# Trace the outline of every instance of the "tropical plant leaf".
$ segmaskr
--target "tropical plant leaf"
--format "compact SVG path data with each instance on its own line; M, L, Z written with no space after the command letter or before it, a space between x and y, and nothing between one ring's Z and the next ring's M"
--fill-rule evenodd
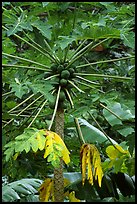
M41 202L48 202L50 198L51 199L53 200L54 191L53 190L53 179L49 178L46 178L45 180L40 187L38 191L39 191L39 197Z
M116 173L121 172L127 172L127 168L125 164L125 161L129 159L130 158L130 154L128 150L124 150L120 145L113 145L115 146L110 145L106 148L106 152L109 158L110 159L103 162L103 168L105 172L107 168L108 169L109 169L113 167L113 171Z
M101 188L101 183L103 175L103 171L102 171L100 155L97 149L94 145L85 143L81 146L80 155L82 167L81 166L82 176L82 184L84 185L86 177L86 169L88 169L87 175L89 176L87 178L90 184L93 185L93 178L94 176L95 180L98 180L98 183Z
M61 156L63 160L67 165L70 161L69 154L70 154L65 145L63 141L59 135L58 135L54 132L50 131L46 131L46 135L47 135L46 139L46 143L45 148L44 158L48 157L48 161L51 161L53 165L54 166L58 166L60 162L60 160Z
M111 126L114 126L114 125L122 125L122 120L128 120L134 118L134 116L129 109L128 110L125 110L121 107L121 104L117 102L110 103L109 105L107 105L107 108L109 108L110 109L110 111L107 110L105 109L103 109L103 114L107 121L108 121ZM116 114L118 117L115 116L114 114ZM121 120L118 117L120 117L121 118ZM112 112L114 112L114 114ZM112 112L109 112L112 111Z
M39 179L35 179L31 178L32 179L23 179L10 183L7 184L2 187L2 198L3 202L15 202L13 201L19 200L24 196L37 193L38 192L38 188L42 182L43 181Z
M81 127L83 134L85 141L90 143L91 142L93 143L97 141L100 143L102 143L106 141L109 143L110 143L110 142L104 134L104 133L97 128L92 125L89 123L84 119L79 118L79 121L82 126ZM111 140L113 144L117 144L117 142L109 137L110 141ZM86 127L82 127L83 125Z
M32 149L35 153L38 149L43 150L45 146L45 142L46 140L45 135L45 131L43 130L39 130L35 128L26 128L24 131L24 133L16 137L14 141L6 144L5 147L6 149L4 153L6 156L6 161L7 161L16 153L21 153L22 151L26 151L26 153L28 153L32 147Z

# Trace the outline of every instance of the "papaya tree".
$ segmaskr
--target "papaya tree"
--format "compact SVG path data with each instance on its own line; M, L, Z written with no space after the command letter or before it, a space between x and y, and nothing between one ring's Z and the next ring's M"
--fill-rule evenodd
M129 144L131 136L133 141L134 130L133 126L134 118L134 113L127 108L129 107L124 105L124 98L129 90L133 98L134 87L134 4L128 5L117 2L68 2L64 3L60 2L3 2L3 33L3 61L2 65L3 71L3 132L4 160L13 167L12 159L16 162L24 153L31 154L35 157L41 152L45 160L54 167L53 180L46 180L40 189L40 196L41 200L47 201L51 199L56 202L64 202L64 187L65 183L63 174L64 166L69 164L71 155L68 149L64 134L66 117L75 124L80 145L80 155L82 178L82 185L84 185L87 179L90 185L94 185L95 181L100 188L103 181L103 171L101 166L107 173L115 164L120 172L125 172L126 167L123 167L134 151L134 146ZM86 138L86 133L82 126L92 129L92 134L95 133L103 138L103 142L107 141L109 145L106 149L106 153L110 160L106 161L102 165L99 150L100 146L96 147L92 139ZM94 115L97 113L94 109L99 109L104 118L102 122L103 126L107 129L108 135L103 129L97 121ZM130 153L117 143L122 141L121 137L125 137L129 136L126 141L130 149ZM119 156L121 162L118 166L114 160ZM46 195L42 193L45 185L49 186L48 192L45 188ZM119 101L119 94L119 90L125 92ZM95 127L87 121L88 116L94 123ZM126 14L127 19L123 21L123 13ZM84 118L81 118L82 112L86 113ZM105 124L106 120L110 124L107 128ZM109 133L109 132L115 135L114 140ZM102 119L98 111L97 118ZM115 151L116 158L111 155ZM114 173L118 171L114 167ZM106 93L110 96L107 98ZM71 193L69 197L73 197Z

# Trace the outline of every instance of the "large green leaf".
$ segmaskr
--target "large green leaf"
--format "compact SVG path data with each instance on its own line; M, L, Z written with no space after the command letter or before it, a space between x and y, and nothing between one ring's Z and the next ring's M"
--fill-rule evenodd
M23 197L27 195L29 195L33 194L33 195L38 192L38 187L42 184L42 180L33 178L30 179L28 178L24 179L23 179L10 183L7 184L2 187L2 201L5 202L13 202L19 200Z
M45 134L44 130L38 130L35 128L26 128L24 131L24 133L16 137L14 141L12 142L10 142L5 145L5 149L6 149L4 153L6 156L6 161L7 161L16 153L21 153L22 151L26 151L26 153L28 153L32 147L32 150L36 152L38 149L43 150L45 146L45 140L46 142Z
M79 123L80 121L82 131L85 141L91 143L95 143L97 141L100 143L106 142L106 140L109 144L110 142L107 138L104 133L97 128L92 125L85 120L80 118L79 119ZM113 144L117 144L117 142L115 141L109 137L109 138Z
M128 110L124 110L121 106L121 104L117 102L111 102L111 104L110 102L108 106L107 104L107 108L111 109L110 110L110 111L105 109L103 109L103 114L104 116L111 126L118 125L122 125L122 120L126 120L133 119L134 117L134 116L128 108ZM114 116L116 115L119 117ZM113 112L110 112L111 110ZM119 119L120 118L122 119Z

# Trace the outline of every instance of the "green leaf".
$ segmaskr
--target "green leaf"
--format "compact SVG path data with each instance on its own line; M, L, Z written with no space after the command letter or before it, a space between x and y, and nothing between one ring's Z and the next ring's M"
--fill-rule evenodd
M109 110L115 113L114 114L105 109L103 109L103 114L104 116L111 126L118 125L122 125L122 121L123 120L128 120L134 118L134 116L131 112L130 110L125 110L122 108L120 103L116 102L110 102L108 106L107 104L107 108L111 109ZM114 115L115 114L122 119L122 120L121 120Z
M6 161L8 161L10 157L12 157L14 153L14 151L20 153L25 150L27 154L29 152L32 147L32 149L35 153L38 149L43 150L45 146L46 137L45 136L45 131L43 130L38 130L35 128L26 128L24 131L24 133L20 135L15 138L15 141L9 143L4 146L6 148L7 148L4 153L6 156Z
M117 130L121 135L122 135L126 137L136 131L131 127L125 127Z
M52 29L52 25L48 24L47 22L43 22L39 20L36 21L31 24L38 29L43 36L50 40L51 40L51 36L52 32L51 27Z
M19 98L21 99L23 95L27 93L28 91L28 86L27 88L24 84L16 83L17 82L13 82L10 84L11 85L9 86L13 88L11 90L16 93L14 94Z
M42 180L38 179L34 179L30 178L32 179L26 178L28 179L23 179L9 183L3 186L2 189L2 198L3 202L13 202L19 200L23 197L27 195L29 195L33 194L33 195L38 192L38 186L39 188L42 183Z
M7 32L7 35L10 36L18 32L18 31L22 31L24 29L32 31L33 29L30 23L31 22L26 22L27 17L26 12L27 11L23 11L20 16L20 17L17 18L15 22L9 29Z
M59 39L58 44L61 48L63 50L70 44L77 39L75 37L63 36L59 36L60 41Z
M101 131L86 121L86 120L79 118L80 124L82 125L81 128L82 130L83 136L86 142L93 143L97 141L100 143L104 142L108 140L107 138L102 131ZM117 142L112 139L109 136L109 138L112 142L113 144L117 144ZM110 143L110 141L107 142ZM84 127L82 127L83 126L84 124Z
M135 48L135 33L131 32L127 32L129 33L121 33L121 38L123 41L124 45L129 47L133 49Z
M30 85L29 85L32 90L34 94L39 93L40 93L45 96L45 98L49 100L50 101L54 101L54 96L49 92L52 90L53 86L48 82L42 81L41 83L35 82Z

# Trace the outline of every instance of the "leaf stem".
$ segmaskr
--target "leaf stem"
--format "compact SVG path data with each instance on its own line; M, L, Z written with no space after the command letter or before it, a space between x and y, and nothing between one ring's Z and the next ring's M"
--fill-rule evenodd
M107 38L103 40L93 46L92 47L93 41L89 43L86 47L82 48L79 52L75 53L77 54L73 56L68 66L69 66L74 63L74 62L85 54L90 50L91 50L102 43L108 40L110 38ZM82 52L84 53L81 53Z
M72 81L68 80L69 83L73 86L80 92L85 93L84 91L83 91L75 85Z
M74 118L74 119L76 126L76 127L80 141L81 143L81 140L84 145L85 143L85 141L80 127L78 120L78 118Z
M100 84L89 80L84 78L77 75L76 76L76 77L82 80L95 85L100 85Z
M48 67L47 66L37 62L24 58L12 55L6 53L2 53L3 55L13 58L17 59L28 62L42 66L46 68L50 68Z
M28 108L40 98L42 96L39 97L34 101L31 103L17 114L16 115L16 116L20 116L22 112L23 112ZM13 121L14 119L13 117L11 120L6 123L3 127L3 128Z
M30 127L38 116L41 111L47 102L49 100L44 101L44 102L35 116L31 122L28 126L28 129Z
M133 56L128 56L130 57L126 57L115 59L107 60L95 62L90 63L82 65L75 66L78 68L83 67L84 67L88 66L93 65L104 63L114 62L122 60L130 59L131 58L136 58Z
M120 117L112 111L107 107L102 104L101 102L100 105L111 113L120 120L122 121L122 118Z
M31 95L23 101L13 108L8 111L9 114L11 112L23 104L35 95L33 94Z
M44 55L52 61L56 61L54 60L53 59L48 53L48 55L46 54L38 48L32 44L27 41L23 38L16 34L12 34L15 36L26 43L30 46L34 48L34 49L38 51ZM6 27L2 26L4 29L8 30Z
M50 76L43 80L48 80L57 76L59 76L59 74L55 74L55 75Z
M23 32L30 41L34 43L34 45L36 45L37 46L45 52L56 62L56 58L55 60L54 56L53 54L52 56L53 52L50 53L46 50L40 45L33 40L24 32ZM52 54L51 55L51 53L52 53Z
M68 90L65 88L65 90L67 94L70 101L71 107L74 108L74 104L72 100L71 96Z
M50 130L52 126L56 113L58 105L60 92L61 88L61 86L59 86L59 87L56 100L54 111L52 117L51 122L48 128L48 130Z
M27 66L17 65L3 64L1 65L4 67L11 67L15 68L13 67L17 68L21 68L32 69L44 71L48 71L49 73L49 69L46 69L38 67Z
M85 76L99 77L108 78L112 78L119 79L130 80L133 78L129 77L125 77L115 76L110 75L98 74L93 74L81 73L77 73L78 75Z
M104 92L101 90L100 90L97 88L93 86L87 84L74 79L74 81L76 81L78 83L93 89L95 89L102 93L106 93Z

